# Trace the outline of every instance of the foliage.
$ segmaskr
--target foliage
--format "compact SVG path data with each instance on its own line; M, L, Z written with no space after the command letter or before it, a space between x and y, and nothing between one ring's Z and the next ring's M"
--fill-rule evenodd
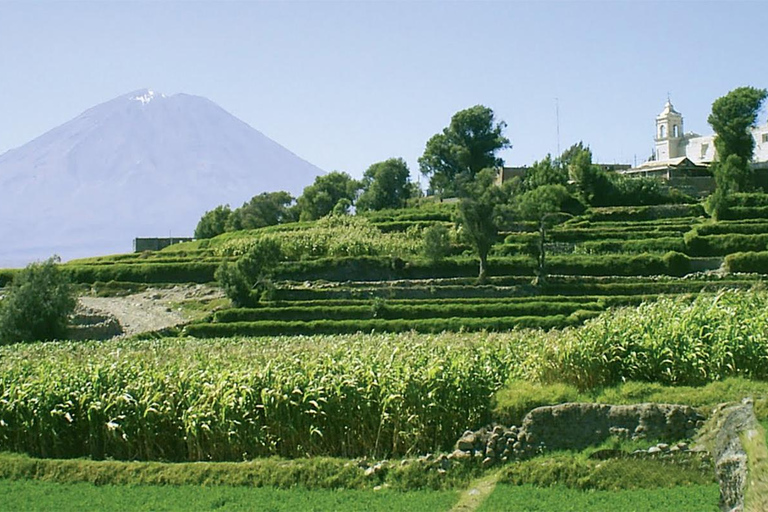
M499 218L498 208L504 201L504 194L500 188L495 185L495 169L485 169L477 175L475 180L467 185L464 191L466 195L460 199L457 221L461 229L461 235L468 243L472 245L479 260L479 271L478 280L481 284L486 280L487 274L488 254L497 238Z
M723 220L724 217L728 209L729 204L728 197L728 190L727 186L717 186L714 192L708 196L704 202L704 206L706 213L712 217L716 221Z
M569 383L583 389L612 385L629 380L656 382L678 385L698 385L732 376L746 376L757 379L768 379L768 308L768 295L761 293L722 292L713 297L701 296L692 302L666 298L634 308L620 309L587 322L581 329L571 331L545 345L543 352L536 356L541 363L536 372L543 381Z
M547 155L543 160L534 162L532 166L526 170L522 183L522 191L529 191L541 186L550 185L567 185L569 177L567 168L562 165L557 161L553 161L551 155Z
M319 336L279 339L178 339L19 345L0 349L0 449L56 458L85 457L130 460L240 460L269 455L300 457L322 455L388 457L448 450L463 430L488 423L491 395L505 382L523 354L524 339L514 345L490 336L483 340L457 335L422 336L408 335ZM51 372L56 373L56 385L51 385Z
M502 134L507 125L502 121L496 121L494 113L490 108L479 105L458 112L452 117L450 125L427 141L424 153L419 159L421 172L430 178L430 189L441 196L452 196L458 194L465 185L473 180L480 171L487 168L494 168L502 165L502 160L496 156L497 152L511 146L509 140Z
M205 239L212 238L226 231L226 227L232 213L230 209L229 205L216 206L212 211L207 211L202 217L195 228L194 235L195 239Z
M351 203L355 201L360 185L358 181L352 179L347 173L339 172L332 172L317 177L312 185L305 187L302 194L297 201L297 205L300 220L303 221L320 219L332 212L334 208L343 198Z
M363 191L357 202L357 211L392 209L402 208L411 196L412 191L409 181L410 172L406 163L402 158L392 158L387 160L373 164L365 171L362 182Z
M451 246L450 233L447 227L441 224L436 224L424 230L423 234L424 238L424 243L422 253L429 261L434 262L440 261L450 253Z
M754 140L749 130L755 123L763 103L768 95L768 91L751 87L739 87L714 102L708 120L716 134L715 141L718 157L721 162L726 162L731 155L739 157L738 166L743 167L751 160L754 148Z
M227 231L235 231L247 229L255 229L279 224L296 220L290 207L294 200L289 193L282 191L276 192L266 192L255 196L233 212L227 224Z
M659 179L651 178L631 178L613 172L609 172L592 163L592 154L589 148L576 147L567 150L571 153L567 157L569 163L567 168L570 178L574 183L582 201L593 206L631 206L654 205L685 202L691 202L690 198L675 190L665 188Z
M0 302L0 344L7 344L40 340L66 339L69 314L73 313L76 303L75 293L66 275L60 271L58 264L60 260L55 256L41 263L32 263L15 275L6 295Z
M577 213L583 212L583 206L571 196L567 189L562 184L553 184L549 185L542 185L523 194L515 199L515 206L521 219L537 222L539 236L535 251L535 256L537 260L537 268L536 275L537 283L542 283L546 278L546 259L545 244L547 228L556 221L565 208L570 207L573 211L580 209Z
M281 248L273 239L257 239L247 252L234 263L225 261L216 271L215 277L221 287L234 304L240 306L245 306L253 304L259 301L264 293L269 291L270 287L269 275L282 257Z
M330 215L320 219L303 229L268 232L259 231L239 234L222 243L213 250L219 256L238 256L245 253L257 240L271 240L280 246L282 253L287 260L298 260L329 257L341 257L370 255L393 256L404 256L418 253L422 247L421 229L410 229L403 233L383 233L364 216Z

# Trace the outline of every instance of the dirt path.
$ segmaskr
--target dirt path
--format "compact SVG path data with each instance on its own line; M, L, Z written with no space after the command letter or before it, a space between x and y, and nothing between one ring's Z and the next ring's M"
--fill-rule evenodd
M472 512L476 510L494 490L500 474L498 471L490 475L476 480L471 483L467 490L461 494L458 502L451 510L451 512Z
M158 330L184 323L190 320L189 315L184 313L183 309L179 307L179 303L192 300L212 300L223 296L220 290L206 285L184 285L171 288L150 288L143 292L121 297L101 297L83 296L78 299L84 307L107 312L117 318L123 328L125 335L129 335Z

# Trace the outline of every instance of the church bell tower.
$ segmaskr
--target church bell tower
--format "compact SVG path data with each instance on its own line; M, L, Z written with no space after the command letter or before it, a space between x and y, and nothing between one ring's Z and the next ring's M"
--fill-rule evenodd
M656 135L655 139L656 157L656 161L664 161L686 155L681 148L681 142L683 138L683 118L681 114L675 110L668 98L663 111L656 117Z

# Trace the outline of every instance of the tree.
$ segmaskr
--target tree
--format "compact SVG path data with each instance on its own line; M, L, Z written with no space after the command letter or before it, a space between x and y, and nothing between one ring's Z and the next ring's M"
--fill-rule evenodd
M59 258L55 256L41 263L32 263L15 275L6 296L0 303L0 344L6 344L41 340L66 339L69 316L73 313L76 303L74 290L65 274L58 267Z
M746 191L754 186L754 180L749 163L752 159L754 148L754 140L749 130L756 124L758 114L768 94L767 90L750 87L740 87L717 99L712 106L712 111L707 120L715 132L715 145L719 159L713 166L712 171L717 181L717 185L733 191Z
M357 193L360 188L360 183L352 179L348 174L341 172L331 172L331 173L317 177L312 185L305 187L302 195L297 199L297 205L299 212L300 220L305 221L318 219L332 212L341 199L347 199L351 205L355 201Z
M543 283L546 279L546 253L545 246L547 230L551 224L555 222L562 212L568 210L577 214L579 209L583 210L583 206L580 208L566 188L562 185L545 185L526 192L515 199L516 210L523 219L537 222L538 239L535 254L537 260L536 283Z
M489 252L496 240L498 232L498 206L504 202L504 194L501 188L495 185L496 169L486 169L477 174L475 181L465 187L464 194L459 203L457 220L461 228L461 235L467 242L471 244L479 259L479 266L478 283L484 283L487 277L488 257Z
M228 204L221 206L217 206L214 210L208 211L202 216L195 229L194 236L197 239L205 239L214 237L225 232L227 224L232 213Z
M290 207L294 199L288 192L280 191L276 192L266 192L255 196L233 212L227 225L227 231L234 231L248 229L255 229L279 224L295 220Z
M410 173L407 165L402 158L393 158L373 164L365 171L362 182L363 191L357 202L358 211L373 210L379 210L389 208L401 208L405 206L406 202L411 196L412 189L409 179Z
M255 305L261 300L265 292L269 291L271 272L282 258L282 251L280 246L275 240L261 238L256 240L250 249L239 259L235 262L223 262L215 272L215 278L226 294L232 301L235 306L242 307Z
M566 185L568 181L568 169L563 166L557 161L553 161L551 155L547 155L543 160L534 162L531 168L527 169L526 173L523 179L522 189L527 190L532 190L540 186L549 185Z
M489 108L481 105L477 105L468 109L457 112L452 118L449 126L429 139L419 163L421 172L430 178L430 188L441 195L457 194L465 184L471 182L482 169L501 166L504 162L495 155L500 150L511 147L510 142L503 134L506 124L502 121L496 121L493 111Z

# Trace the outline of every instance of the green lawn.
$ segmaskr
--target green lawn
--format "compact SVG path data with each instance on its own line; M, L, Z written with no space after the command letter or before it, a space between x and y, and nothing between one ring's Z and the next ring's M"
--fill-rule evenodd
M547 488L539 488L528 485L516 486L505 484L499 484L494 491L478 510L478 512L499 512L503 511L526 512L542 511L551 512L602 512L606 511L617 512L695 512L718 511L719 488L717 484L684 486L662 489L649 489L618 491L582 491L559 486Z
M311 490L301 489L283 490L271 488L182 486L97 486L89 483L59 484L40 481L22 480L0 480L0 510L5 511L116 511L241 511L382 511L434 511L449 510L457 501L458 491L416 491L404 493L390 490L374 491L350 490Z

